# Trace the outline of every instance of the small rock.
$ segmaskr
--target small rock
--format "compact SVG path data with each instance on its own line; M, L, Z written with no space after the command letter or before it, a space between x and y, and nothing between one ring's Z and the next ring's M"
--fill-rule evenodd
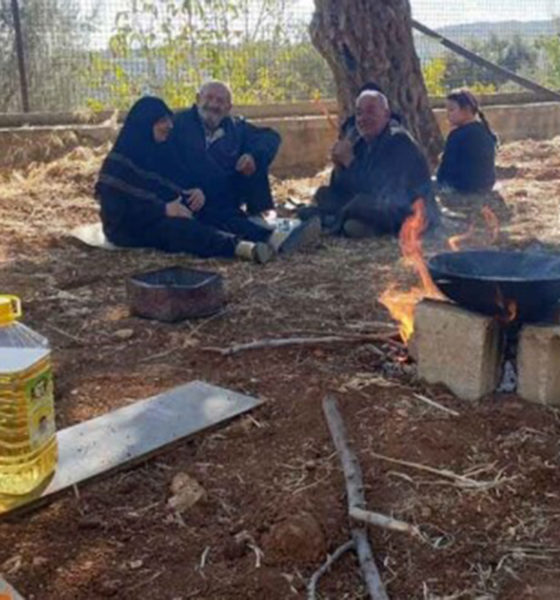
M117 306L110 307L105 311L104 317L106 320L114 322L128 317L130 312L128 306L124 305L115 305Z
M426 519L431 517L433 513L432 509L429 507L426 506L422 507L420 512L422 517L422 518Z
M172 481L170 488L173 495L169 499L167 503L168 507L178 512L184 512L193 506L199 501L206 496L206 492L200 484L186 473L180 472L175 475Z
M133 337L134 335L134 330L132 329L121 329L116 331L115 330L114 336L122 340L127 340Z
M39 556L35 556L37 557L34 557L32 562L33 566L38 567L44 566L44 565L48 564L49 560L47 558Z
M143 564L143 560L139 559L139 560L130 561L128 564L129 568L133 570L136 570L142 567L144 563Z
M111 597L116 595L120 590L122 586L121 582L118 580L102 580L99 585L99 592L101 596L106 597Z
M292 559L302 563L310 563L320 561L326 555L326 540L321 525L311 513L302 512L302 513L291 516L272 526L269 533L264 538L265 553L267 557L271 556L273 561L278 560Z
M237 535L232 539L230 538L225 545L224 552L224 556L229 560L233 560L238 559L242 557L248 552L248 547L246 539L239 539Z

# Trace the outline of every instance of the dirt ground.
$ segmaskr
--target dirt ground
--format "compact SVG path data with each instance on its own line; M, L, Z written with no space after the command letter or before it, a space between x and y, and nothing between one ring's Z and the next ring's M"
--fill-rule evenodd
M325 238L315 250L262 266L226 261L204 261L143 251L108 252L80 246L66 235L70 228L97 218L91 191L105 149L77 148L60 160L0 174L0 291L22 296L26 323L51 339L55 364L57 424L60 429L196 378L266 399L261 409L212 432L193 438L139 466L85 485L30 514L0 522L0 572L29 600L78 600L159 598L169 600L282 600L305 597L306 582L326 556L349 538L343 478L321 410L321 400L329 390L336 395L364 473L368 508L417 524L430 532L430 544L396 533L370 527L370 542L391 600L522 599L554 600L560 597L560 411L523 402L517 396L494 395L474 404L459 400L443 389L424 386L390 344L359 344L262 350L223 358L202 348L271 337L390 331L388 314L376 299L391 281L414 282L400 260L395 240L354 241ZM501 148L499 194L489 200L502 221L499 246L555 250L559 240L560 138L551 141L514 143ZM130 274L167 265L195 266L217 270L226 277L229 300L226 313L218 318L168 325L129 316L124 282ZM320 599L353 600L366 597L354 555L349 553L319 582ZM167 507L171 482L176 473L188 473L206 490L205 498L177 518ZM476 479L494 481L490 489L461 489L440 477L378 459L376 453L462 474L481 467ZM307 199L324 174L313 179L275 182L278 199ZM489 243L483 219L473 210L478 232L468 243L473 246ZM419 392L460 413L457 417L429 406L414 397ZM427 243L428 253L444 247L444 234ZM451 234L467 228L460 219L447 227Z

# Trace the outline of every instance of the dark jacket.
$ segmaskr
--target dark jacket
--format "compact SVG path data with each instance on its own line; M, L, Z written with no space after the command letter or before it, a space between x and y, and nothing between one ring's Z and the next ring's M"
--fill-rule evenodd
M483 123L476 121L457 128L450 132L446 142L441 164L437 173L437 179L440 184L445 184L460 192L481 192L491 190L496 180L495 165L496 138L490 133Z
M433 196L429 166L424 155L416 142L404 127L392 120L384 131L369 144L364 139L359 139L354 146L355 158L348 168L336 167L331 176L331 189L345 204L342 210L344 218L358 219L379 228L380 232L397 233L403 221L410 215L413 202L419 197L425 198L428 221L430 225L437 223L439 215Z
M182 187L186 187L182 179L186 175L189 180L189 185L201 188L205 195L209 207L227 208L229 206L238 207L239 175L235 169L236 163L242 154L249 153L254 157L258 169L266 170L274 158L281 142L280 135L272 129L254 126L241 117L226 117L220 125L224 134L207 146L205 130L196 106L176 114L174 122L174 128L170 137L170 146L173 156L169 163L173 170L170 174Z
M173 183L161 176L164 144L157 144L153 138L152 126L160 118L173 115L166 105L158 98L146 97L139 100L131 109L112 149L103 162L95 187L95 195L101 205L101 215L104 231L109 240L119 245L134 246L146 245L153 225L165 218L166 203L181 195L181 189Z

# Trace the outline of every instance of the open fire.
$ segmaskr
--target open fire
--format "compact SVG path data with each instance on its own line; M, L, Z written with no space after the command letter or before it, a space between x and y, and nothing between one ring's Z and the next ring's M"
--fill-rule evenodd
M405 263L416 271L421 284L408 290L398 290L396 284L392 284L382 293L379 300L389 311L393 319L399 323L399 331L402 339L406 344L414 332L414 312L416 304L424 298L443 299L443 295L432 280L423 255L422 238L427 226L425 205L424 200L420 198L413 203L412 214L404 223L399 236L399 244ZM496 308L497 318L506 324L515 320L518 312L516 302L505 298L498 287L496 297ZM484 206L481 210L490 238L490 243L496 242L499 236L500 229L499 220L489 207ZM475 235L475 226L472 222L466 232L448 238L448 244L452 251L459 251L463 243Z
M411 266L417 273L420 279L421 286L416 286L407 291L398 290L394 284L390 285L388 289L384 291L379 300L383 305L387 307L393 319L399 322L399 332L404 342L408 342L414 330L414 309L417 303L423 298L442 298L442 294L438 290L431 277L424 259L422 245L422 236L426 228L426 212L424 200L419 198L414 203L412 208L413 212L411 216L407 218L401 229L399 240L400 249L407 265Z

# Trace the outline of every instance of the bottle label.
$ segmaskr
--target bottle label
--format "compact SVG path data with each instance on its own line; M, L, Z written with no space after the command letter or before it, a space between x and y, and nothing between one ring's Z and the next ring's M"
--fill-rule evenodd
M22 596L18 594L10 584L8 584L0 575L0 600L23 600Z
M30 445L33 451L45 444L55 433L54 404L53 379L52 370L49 368L38 375L29 380L25 386L25 393L27 401L28 411L28 421Z

